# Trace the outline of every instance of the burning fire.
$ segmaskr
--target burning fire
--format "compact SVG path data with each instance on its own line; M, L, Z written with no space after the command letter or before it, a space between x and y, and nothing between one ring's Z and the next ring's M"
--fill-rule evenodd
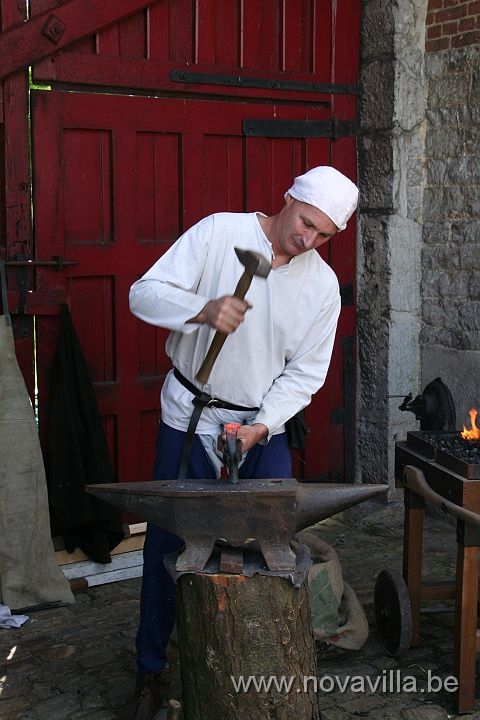
M470 409L469 413L471 425L471 429L470 430L463 426L463 430L460 434L463 439L472 440L480 440L480 430L476 424L476 420L478 413L476 409Z

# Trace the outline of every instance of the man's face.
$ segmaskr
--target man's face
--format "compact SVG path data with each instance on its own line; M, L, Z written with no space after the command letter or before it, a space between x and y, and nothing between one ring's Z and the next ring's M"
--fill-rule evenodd
M287 195L286 203L281 212L281 226L279 236L277 240L279 246L276 250L277 254L285 254L292 258L309 250L317 248L325 243L338 232L338 228L328 216L320 210L308 204L298 201Z

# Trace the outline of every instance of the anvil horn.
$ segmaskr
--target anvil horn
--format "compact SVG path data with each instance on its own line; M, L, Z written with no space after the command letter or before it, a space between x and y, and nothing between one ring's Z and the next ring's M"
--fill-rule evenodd
M270 570L289 571L295 569L295 556L290 548L290 541L296 532L386 491L387 485L300 483L293 479L266 479L262 480L244 480L237 485L215 480L180 480L89 485L86 490L95 496L183 538L186 546L177 561L176 570L186 572L199 572L203 570L218 539L234 547L253 547L252 542L257 541Z
M385 493L388 489L388 485L374 484L338 484L298 483L296 489L296 531L299 531L380 494Z

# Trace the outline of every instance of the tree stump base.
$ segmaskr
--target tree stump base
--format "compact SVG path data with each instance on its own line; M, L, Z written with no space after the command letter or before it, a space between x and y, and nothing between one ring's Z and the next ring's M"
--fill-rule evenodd
M306 582L299 588L295 588L290 581L279 577L258 575L249 578L243 575L223 573L214 574L199 573L182 575L177 584L178 610L178 641L182 676L184 720L319 720L320 714L316 689L316 653L310 618L308 590Z

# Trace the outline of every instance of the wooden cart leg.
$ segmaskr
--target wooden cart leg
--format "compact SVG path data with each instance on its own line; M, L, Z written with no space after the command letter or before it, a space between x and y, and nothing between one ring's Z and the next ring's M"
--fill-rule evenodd
M403 559L403 576L409 591L411 607L412 627L411 645L417 647L420 643L420 619L421 597L422 561L423 551L423 526L425 503L425 499L408 489L405 489L404 494L405 513L404 524Z
M455 700L456 708L459 713L468 712L474 709L475 703L475 684L477 629L478 571L478 548L480 544L480 528L473 526L458 519L457 524L457 544L456 593L455 618L454 658L454 672L459 684Z

